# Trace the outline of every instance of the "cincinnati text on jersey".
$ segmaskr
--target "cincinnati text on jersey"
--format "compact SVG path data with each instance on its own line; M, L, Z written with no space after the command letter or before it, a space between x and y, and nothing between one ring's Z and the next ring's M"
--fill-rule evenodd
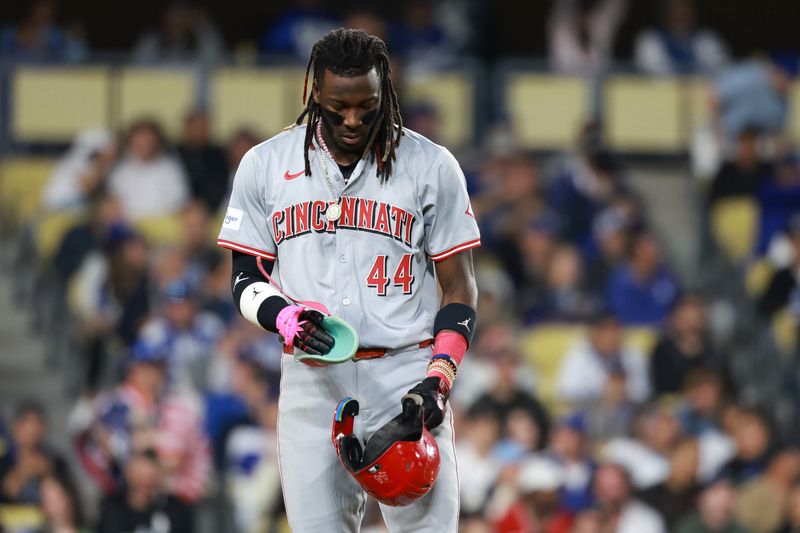
M341 201L341 217L335 222L327 219L325 212L331 202L319 200L296 203L272 213L271 218L274 240L277 245L286 240L311 233L333 233L338 229L343 229L370 232L391 238L411 247L411 235L416 218L414 214L402 208L393 205L366 198L342 196Z

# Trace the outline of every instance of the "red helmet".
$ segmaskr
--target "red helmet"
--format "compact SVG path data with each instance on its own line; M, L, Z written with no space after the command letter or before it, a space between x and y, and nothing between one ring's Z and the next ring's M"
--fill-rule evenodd
M393 506L404 506L423 496L431 489L437 477L440 464L439 450L435 439L423 424L421 404L413 397L405 397L403 404L403 412L379 429L369 440L364 448L353 433L354 418L359 412L359 402L347 396L339 403L334 414L332 440L342 464L366 492L382 503Z

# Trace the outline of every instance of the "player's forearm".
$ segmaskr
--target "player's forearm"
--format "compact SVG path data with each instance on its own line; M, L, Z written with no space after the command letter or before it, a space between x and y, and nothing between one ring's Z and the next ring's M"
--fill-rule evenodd
M290 305L287 299L274 287L266 279L259 268L255 257L234 251L231 284L233 299L240 313L250 322L272 332L277 332L277 317L281 310ZM272 270L272 261L266 265L267 270Z

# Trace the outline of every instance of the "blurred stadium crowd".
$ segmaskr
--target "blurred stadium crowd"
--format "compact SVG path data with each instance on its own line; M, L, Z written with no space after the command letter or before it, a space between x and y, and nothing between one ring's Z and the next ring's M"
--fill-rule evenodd
M788 93L800 50L776 60L732 58L721 35L696 23L691 0L665 0L661 26L641 29L631 61L643 76L706 76L713 84L708 131L701 132L695 162L713 176L696 186L701 248L697 279L682 279L672 268L662 237L681 237L652 223L649 206L632 179L635 167L608 146L599 98L570 150L544 153L522 149L503 120L476 146L456 153L464 168L484 243L474 256L480 293L479 330L460 371L451 404L456 417L463 532L620 533L785 533L800 532L800 445L796 402L800 395L795 336L800 308L800 166L788 130ZM10 208L3 214L3 246L12 256L7 274L14 284L16 301L29 314L37 336L47 338L46 364L64 375L58 401L70 403L68 449L54 445L43 398L22 398L0 414L0 531L99 532L280 531L282 507L275 434L281 350L277 340L241 320L230 299L230 255L214 244L237 164L248 149L277 132L241 128L220 145L208 119L214 100L186 111L179 136L170 139L159 122L141 117L121 132L85 131L61 154L40 194L37 217L15 221ZM276 20L252 53L279 54L304 64L315 40L340 25L363 28L386 39L398 73L447 67L463 59L475 40L455 2L409 1L402 20L386 20L370 9L327 10L322 2L304 0ZM599 92L612 63L611 48L627 6L624 0L556 0L547 29L551 71L582 77ZM128 60L141 64L187 62L211 68L229 55L212 21L189 2L169 3L158 29L141 35ZM93 53L78 24L58 25L53 0L34 0L23 19L0 31L0 59L10 63L82 62ZM442 124L434 107L418 105L405 109L408 126L436 140ZM382 531L377 507L369 507L364 531Z

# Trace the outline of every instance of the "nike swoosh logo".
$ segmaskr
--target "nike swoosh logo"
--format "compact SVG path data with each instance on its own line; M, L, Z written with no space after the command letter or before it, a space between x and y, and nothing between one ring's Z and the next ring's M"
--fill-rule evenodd
M288 170L287 170L284 175L284 179L289 180L295 179L296 178L304 174L305 170L303 170L294 174L290 174Z

